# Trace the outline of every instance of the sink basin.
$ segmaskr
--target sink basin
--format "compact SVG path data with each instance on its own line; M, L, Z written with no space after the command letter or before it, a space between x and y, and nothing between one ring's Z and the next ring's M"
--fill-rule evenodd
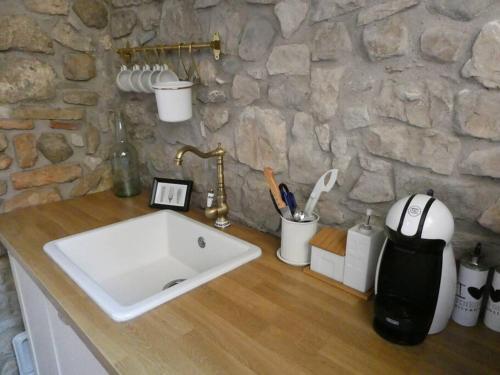
M77 283L96 304L115 321L126 321L136 317L250 261L261 255L261 249L256 246L191 219L173 211L164 210L49 242L44 245L44 250L64 271L73 281Z

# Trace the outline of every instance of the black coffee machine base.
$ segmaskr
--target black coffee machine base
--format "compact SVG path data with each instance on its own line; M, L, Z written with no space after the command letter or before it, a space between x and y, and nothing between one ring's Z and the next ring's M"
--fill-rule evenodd
M410 332L403 332L399 329L395 329L386 324L379 322L375 317L373 324L374 330L383 338L391 342L399 345L412 346L417 345L424 341L427 335L426 333L418 333L414 331Z

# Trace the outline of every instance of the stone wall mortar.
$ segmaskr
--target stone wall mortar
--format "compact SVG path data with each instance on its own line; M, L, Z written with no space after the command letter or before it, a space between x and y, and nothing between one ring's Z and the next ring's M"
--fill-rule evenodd
M392 203L408 194L436 187L438 197L448 204L456 219L457 232L455 243L458 255L478 240L482 240L493 264L500 262L498 200L500 196L499 164L494 155L499 155L500 123L496 104L498 78L488 61L500 48L497 22L500 18L500 4L486 1L396 0L359 1L293 0L270 1L260 5L250 1L187 1L156 3L124 2L115 6L135 12L140 21L155 5L162 16L152 30L157 34L149 43L177 42L172 35L207 39L214 30L222 34L224 55L218 63L206 51L196 55L203 74L202 85L195 87L194 115L191 121L180 124L161 123L155 113L153 96L120 93L122 105L141 156L145 184L149 184L153 176L193 178L195 182L194 205L203 206L204 196L215 175L213 163L189 157L182 169L177 169L171 159L176 149L184 144L192 144L206 150L221 142L228 151L226 179L232 216L258 229L274 232L279 231L279 221L268 198L261 171L263 165L275 165L279 179L294 189L300 204L304 203L316 179L329 164L340 169L339 184L330 195L322 197L320 208L323 222L348 227L360 220L367 207L374 208L380 222ZM136 42L145 31L139 22L127 37L115 39L115 46ZM302 112L312 117L311 125L296 125L296 115ZM382 162L389 166L383 175L368 168ZM180 11L186 23L171 23L171 14ZM282 119L286 124L286 135L282 135ZM369 185L377 180L376 190ZM170 61L175 69L175 56Z

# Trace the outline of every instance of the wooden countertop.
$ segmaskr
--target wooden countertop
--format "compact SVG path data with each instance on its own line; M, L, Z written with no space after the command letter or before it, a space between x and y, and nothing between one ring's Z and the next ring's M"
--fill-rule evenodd
M479 374L500 373L500 335L480 325L474 328L461 327L452 322L443 333L428 337L421 345L414 347L397 346L378 337L371 327L373 304L359 300L303 273L300 269L281 263L274 254L279 243L278 238L235 224L226 232L258 245L264 250L261 257L129 322L117 323L108 318L43 252L42 245L51 240L150 212L145 194L134 198L118 199L108 191L76 199L23 209L0 216L0 238L69 322L109 372L120 374L250 374L339 374L352 373L375 374L432 374L436 373ZM208 222L200 212L189 212L189 216L201 221Z

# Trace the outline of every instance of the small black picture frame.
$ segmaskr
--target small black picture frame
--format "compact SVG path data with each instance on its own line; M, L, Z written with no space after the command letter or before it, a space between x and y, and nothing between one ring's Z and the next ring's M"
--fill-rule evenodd
M150 200L150 207L165 209L170 209L178 211L188 211L190 203L193 181L161 178L155 177L153 180L153 185Z

